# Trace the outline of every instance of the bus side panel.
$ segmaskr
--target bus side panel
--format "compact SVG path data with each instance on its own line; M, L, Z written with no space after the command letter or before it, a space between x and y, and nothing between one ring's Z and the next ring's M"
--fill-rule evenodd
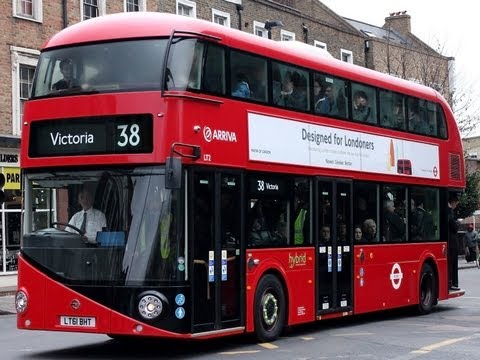
M419 296L419 281L421 268L427 253L433 258L436 268L439 260L445 262L444 243L431 243L428 250L424 250L425 244L404 244L380 245L356 245L354 251L355 255L354 274L354 310L356 314L418 304ZM439 269L439 283L443 284L446 277L446 267L442 265ZM445 291L444 287L440 285L440 291Z
M439 300L444 300L449 298L448 273L448 264L447 259L444 257L440 259L437 259L438 275L438 296ZM447 247L446 243L444 244L445 248Z
M290 249L267 249L247 250L246 266L247 270L246 283L247 290L246 294L247 314L247 319L246 324L248 333L254 331L254 306L255 292L259 281L265 273L274 273L280 276L280 281L285 283L285 293L288 309L288 325L292 325L314 321L315 317L315 262L314 258L315 252L313 248L294 248ZM253 265L253 261L257 262L258 259L258 265Z
M18 257L18 290L22 290L27 294L28 300L28 306L26 311L22 314L17 314L17 329L45 329L44 318L44 309L47 308L44 294L47 280L46 276L38 271L26 262L21 254ZM28 326L25 323L26 319L30 322Z

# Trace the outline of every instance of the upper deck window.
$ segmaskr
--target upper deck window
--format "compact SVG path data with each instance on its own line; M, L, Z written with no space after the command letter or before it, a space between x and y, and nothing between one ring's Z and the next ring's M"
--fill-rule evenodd
M97 92L129 91L138 90L159 90L160 88L163 58L166 50L167 40L140 40L89 45L58 49L42 53L32 91L32 97L57 96Z
M13 16L18 17L35 21L41 22L43 21L42 0L13 0Z
M309 109L309 73L305 70L295 67L273 62L272 67L272 81L273 101L275 105L305 111Z
M245 98L263 102L267 101L268 88L267 83L267 63L265 59L236 51L231 51L231 68L230 72L231 76L231 95L235 97Z
M384 90L380 90L379 94L380 100L380 125L389 128L397 129L401 130L405 130L406 126L406 105L405 96L390 91Z
M314 96L313 101L314 112L326 116L344 118L348 118L347 83L342 79L328 75L320 74L314 74L314 83L313 92Z
M197 39L187 38L178 38L173 41L169 54L166 84L166 90L202 90L206 92L218 94L225 94L226 85L225 80L225 50L215 44L202 42Z
M354 121L376 124L377 123L376 106L376 93L375 88L368 86L356 83L352 83L352 117Z

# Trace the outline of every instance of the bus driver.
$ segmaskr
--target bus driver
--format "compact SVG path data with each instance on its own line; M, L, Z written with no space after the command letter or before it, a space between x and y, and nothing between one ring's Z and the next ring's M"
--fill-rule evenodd
M74 214L69 222L69 224L81 230L82 231L81 235L86 237L88 243L96 243L96 236L98 231L102 231L102 228L106 227L106 219L105 214L101 211L93 208L93 197L90 191L86 189L82 189L78 195L78 202L82 208L82 210ZM76 232L72 227L66 227L65 230L69 232Z

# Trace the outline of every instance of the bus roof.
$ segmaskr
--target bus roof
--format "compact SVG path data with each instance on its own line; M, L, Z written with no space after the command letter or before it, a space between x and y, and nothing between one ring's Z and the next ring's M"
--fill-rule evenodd
M320 54L310 46L294 46L281 42L274 41L241 31L223 26L207 21L173 14L153 12L130 12L112 14L90 19L73 25L61 31L46 41L42 47L42 51L52 48L80 44L125 39L132 39L170 36L173 30L194 32L217 37L221 39L220 43L239 49L270 57L278 60L292 63L320 71L378 86L435 101L440 100L444 106L449 106L441 95L431 88L376 71L360 66L347 63L337 59Z

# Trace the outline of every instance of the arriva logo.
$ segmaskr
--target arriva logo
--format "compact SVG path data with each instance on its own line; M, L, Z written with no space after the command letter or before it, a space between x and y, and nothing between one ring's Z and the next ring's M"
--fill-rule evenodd
M236 136L235 132L229 132L229 131L212 129L206 126L203 130L204 139L208 142L210 142L213 140L231 142L237 142Z
M293 256L290 252L289 255L289 268L293 268L297 266L305 266L306 264L306 253L304 252L297 254L297 252L296 251L294 255Z

